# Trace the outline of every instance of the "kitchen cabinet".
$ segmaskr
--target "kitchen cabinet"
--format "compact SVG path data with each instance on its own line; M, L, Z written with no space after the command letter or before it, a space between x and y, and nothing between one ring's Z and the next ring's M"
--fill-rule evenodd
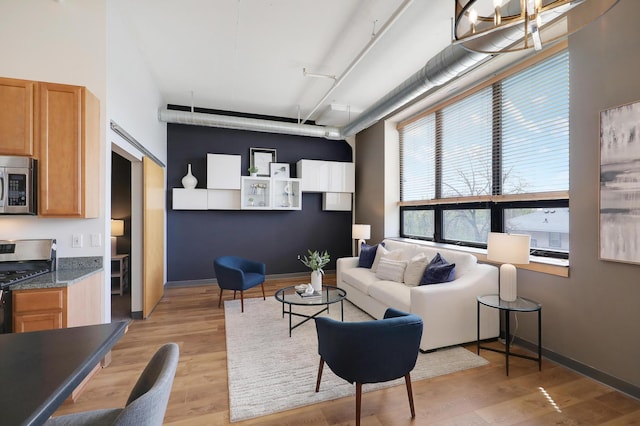
M63 328L87 325L98 324L102 322L102 294L103 272L98 272L76 283L63 287L43 288L23 290L17 290L13 292L13 332L25 332Z
M34 97L36 82L32 81L4 78L0 78L0 111L3 111L0 115L0 155L34 156Z
M35 154L38 161L38 215L48 217L62 217L95 218L99 216L100 194L99 188L100 164L100 123L99 102L95 96L84 87L40 82L37 86L37 121L38 135Z
M353 163L302 159L297 162L297 176L302 179L302 191L307 192L326 192L341 193L339 192L352 193L355 191L355 168Z

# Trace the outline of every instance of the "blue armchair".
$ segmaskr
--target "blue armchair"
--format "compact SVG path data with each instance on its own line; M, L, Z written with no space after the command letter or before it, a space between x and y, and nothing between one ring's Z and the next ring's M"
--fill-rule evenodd
M262 288L263 300L266 300L264 286L266 267L264 263L254 261L234 256L223 256L214 260L214 267L220 292L218 308L221 304L223 290L234 290L234 300L238 291L240 291L241 301L241 311L244 312L244 297L243 292L260 284Z
M320 358L316 388L316 392L319 391L323 367L325 362L335 374L351 383L356 383L356 426L360 426L362 384L390 381L404 376L412 418L416 417L411 386L410 372L416 364L423 327L422 319L418 316L390 308L385 312L384 319L361 322L341 322L325 317L315 318L318 340L318 350Z

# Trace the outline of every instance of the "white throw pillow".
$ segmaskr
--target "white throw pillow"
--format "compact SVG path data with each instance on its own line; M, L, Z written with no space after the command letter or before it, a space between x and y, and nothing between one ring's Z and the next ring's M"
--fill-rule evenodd
M393 260L402 260L403 251L402 249L398 249L390 251L380 244L377 249L375 258L371 268L372 272L376 272L379 263L382 258L385 258Z
M404 283L409 286L418 286L424 273L425 268L429 264L429 260L428 256L424 253L420 253L415 256L408 262L404 275Z
M376 273L376 277L381 280L386 280L401 283L403 279L407 262L400 260L394 260L383 257L380 261Z

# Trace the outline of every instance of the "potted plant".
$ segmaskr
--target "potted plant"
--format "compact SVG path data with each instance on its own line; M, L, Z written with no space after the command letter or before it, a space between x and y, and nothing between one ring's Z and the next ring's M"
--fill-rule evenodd
M324 272L323 268L330 262L330 256L326 250L323 252L307 250L309 254L302 257L298 255L298 259L306 266L312 270L311 277L311 284L315 291L320 292L322 287L322 276Z
M248 168L248 172L250 173L250 176L256 176L258 171L258 168L254 166L252 166Z

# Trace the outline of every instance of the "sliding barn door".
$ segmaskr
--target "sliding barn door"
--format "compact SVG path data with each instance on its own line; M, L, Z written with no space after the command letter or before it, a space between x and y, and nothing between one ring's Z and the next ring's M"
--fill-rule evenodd
M164 168L145 156L143 162L143 271L143 318L147 318L156 306L162 297L164 292L164 223L165 211Z

